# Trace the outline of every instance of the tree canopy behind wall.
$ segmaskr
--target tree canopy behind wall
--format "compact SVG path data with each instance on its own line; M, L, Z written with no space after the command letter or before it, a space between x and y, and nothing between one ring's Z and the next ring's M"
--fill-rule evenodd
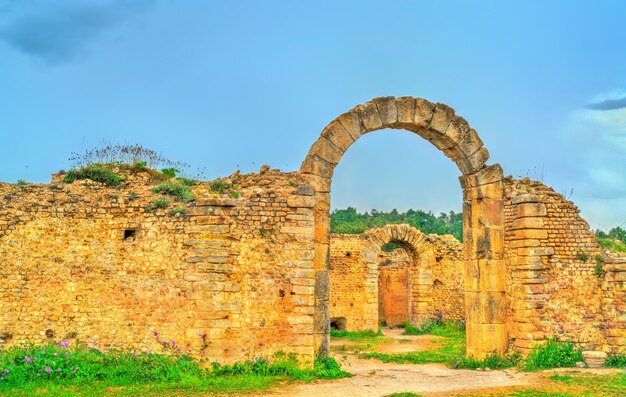
M426 234L451 234L462 242L462 213L456 213L452 211L435 216L432 212L425 212L421 210L417 210L409 209L408 211L401 213L394 209L388 212L378 211L374 209L369 212L359 213L352 207L334 210L331 214L331 233L356 234L362 233L369 229L380 227L389 224L398 224L405 223L412 226Z

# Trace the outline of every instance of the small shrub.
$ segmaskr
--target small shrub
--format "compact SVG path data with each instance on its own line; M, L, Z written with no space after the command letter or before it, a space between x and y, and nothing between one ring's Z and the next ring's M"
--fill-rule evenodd
M577 259L583 262L587 262L589 260L590 256L587 252L580 251L576 253L576 259Z
M147 207L146 206L146 211L151 212L156 210L157 209L162 209L166 208L170 205L170 201L168 199L164 198L159 198L154 200L153 200L151 204Z
M195 179L191 179L183 177L177 177L176 180L177 180L184 185L189 187L194 186L198 184L198 181Z
M174 208L168 213L172 216L174 216L178 215L182 216L186 215L186 208L179 206Z
M18 179L17 184L17 185L22 186L26 185L27 183L26 181L22 179Z
M320 356L315 359L314 365L314 373L317 378L324 379L334 379L343 378L351 375L350 374L342 370L340 365L335 359L329 356Z
M578 362L583 361L582 353L582 349L576 349L571 342L559 342L555 339L549 339L545 345L541 346L537 346L532 349L524 364L524 369L531 371L534 370L564 367L573 367Z
M135 192L130 192L127 196L128 201L133 201L137 199L138 198L138 194Z
M178 169L172 167L170 168L163 168L161 171L164 176L168 178L175 178L177 173L180 172Z
M215 193L221 194L225 192L230 188L230 184L227 183L218 178L219 179L216 179L210 183L210 190Z
M605 272L603 268L603 257L600 255L595 255L594 258L596 262L596 265L594 269L594 275L601 277L605 275Z
M605 363L606 366L612 368L622 368L626 369L626 355L622 355L616 354L618 355L613 355L608 358Z
M231 191L230 194L231 197L235 199L240 197L240 192L238 191Z
M138 170L142 170L146 168L147 166L147 162L145 161L138 161L140 162L136 162L131 166L134 168Z
M63 182L68 183L72 183L77 180L89 179L94 181L103 183L108 186L118 186L124 177L101 165L91 165L68 171L64 177Z
M184 185L173 183L162 183L151 189L152 192L157 193L165 194L173 197L175 201L183 201L187 202L195 200L195 196L191 193L190 187Z

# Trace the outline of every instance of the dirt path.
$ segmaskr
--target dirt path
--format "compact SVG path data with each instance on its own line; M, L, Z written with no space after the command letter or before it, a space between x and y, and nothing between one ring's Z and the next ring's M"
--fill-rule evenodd
M469 395L479 396L486 392L503 391L518 387L540 386L546 383L545 373L525 373L513 369L493 371L457 370L438 364L407 364L385 363L372 359L360 359L358 355L345 352L336 352L332 355L341 363L343 368L355 376L344 379L289 385L263 393L262 395L308 397L357 396L381 396L401 392L410 392L432 396ZM421 350L429 348L437 337L429 336L403 336L401 330L385 330L385 336L393 338L389 343L374 345L372 350L390 353ZM350 344L344 341L334 341L338 344ZM591 370L573 370L580 372L588 372Z
M382 396L396 392L435 393L510 386L520 386L534 383L534 374L522 373L514 371L493 371L489 372L468 370L452 370L442 365L430 364L421 365L405 364L383 363L377 360L366 360L350 355L347 362L342 362L343 368L355 375L351 378L328 381L320 381L307 384L292 385L266 393L266 395L311 397L316 396Z

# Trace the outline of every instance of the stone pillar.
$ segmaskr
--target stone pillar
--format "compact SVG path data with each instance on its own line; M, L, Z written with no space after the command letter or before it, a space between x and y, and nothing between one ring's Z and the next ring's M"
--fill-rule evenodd
M504 233L503 176L501 166L494 164L476 173L460 177L461 185L463 189L464 241L466 263L464 280L465 290L466 320L466 355L480 359L494 353L501 354L506 350L507 345L505 294Z

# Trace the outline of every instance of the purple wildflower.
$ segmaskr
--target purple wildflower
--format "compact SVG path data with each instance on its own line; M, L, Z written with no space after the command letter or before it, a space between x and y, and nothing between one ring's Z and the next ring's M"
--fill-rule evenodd
M31 361L30 357L26 356L24 358L26 363L32 362Z
M171 343L172 347L176 346L176 344L175 340L171 340Z
M48 374L49 373L51 372L51 368L47 366L46 365L45 370Z
M65 340L60 343L60 347L63 349L65 349L69 346L69 342L66 340Z
M62 370L60 367L56 370L59 372L63 371Z

